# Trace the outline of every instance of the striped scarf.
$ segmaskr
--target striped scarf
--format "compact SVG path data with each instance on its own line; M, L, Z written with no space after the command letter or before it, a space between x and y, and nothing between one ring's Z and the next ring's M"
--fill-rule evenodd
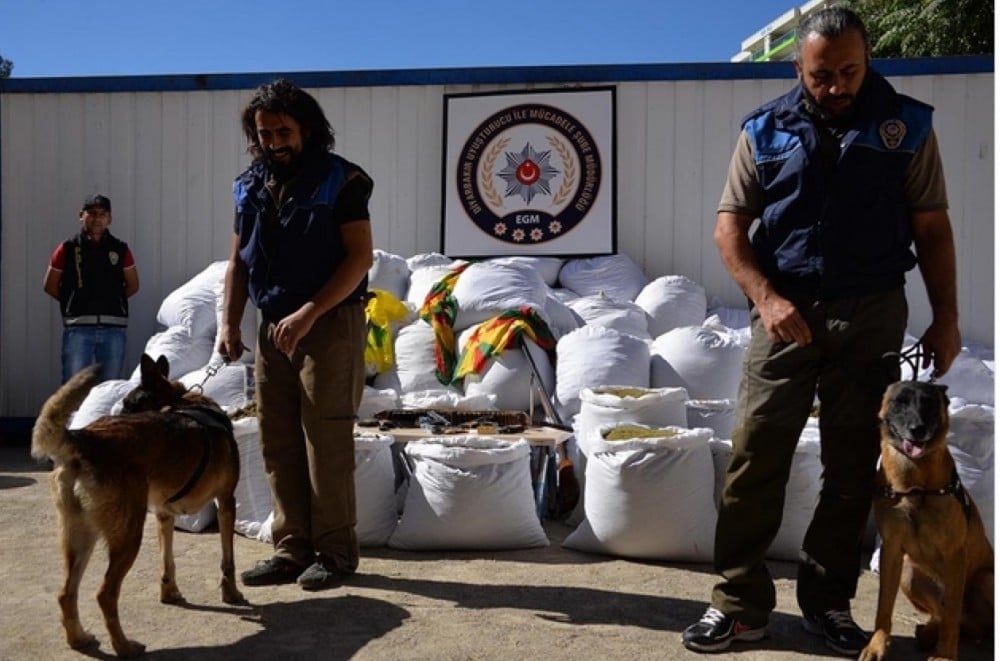
M457 266L432 286L419 312L420 318L429 323L435 331L435 375L442 384L447 385L451 383L456 359L456 340L453 326L457 315L458 305L452 293L459 276L470 264L464 263Z
M473 373L481 373L488 361L508 349L517 347L519 342L529 338L547 352L553 361L556 342L546 322L535 309L528 307L517 309L510 309L479 325L468 339L452 378L452 383L460 382L467 375Z

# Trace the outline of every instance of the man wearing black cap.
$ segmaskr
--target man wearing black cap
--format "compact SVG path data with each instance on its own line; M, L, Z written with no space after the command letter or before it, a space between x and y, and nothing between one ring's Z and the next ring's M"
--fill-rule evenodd
M104 195L96 194L86 198L80 212L81 232L55 247L44 280L44 291L59 302L64 325L62 347L62 372L63 382L91 363L101 363L101 380L120 378L124 360L128 314L127 299L138 291L139 283L133 256L126 243L113 237L108 230L112 220L110 199Z

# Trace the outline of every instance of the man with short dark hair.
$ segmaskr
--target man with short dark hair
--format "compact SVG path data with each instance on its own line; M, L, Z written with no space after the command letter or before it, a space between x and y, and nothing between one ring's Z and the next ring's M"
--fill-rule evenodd
M43 284L44 291L59 302L64 325L62 341L62 378L64 382L85 367L96 362L101 364L101 380L120 379L125 356L128 309L127 299L138 291L139 285L134 258L127 244L112 236L108 229L112 220L110 199L101 193L86 197L80 212L81 232L56 247L50 258Z
M356 571L359 560L354 479L354 421L364 388L366 328L364 302L373 255L368 203L374 182L360 167L333 153L333 131L315 98L286 80L262 85L242 112L242 126L253 162L234 182L236 212L235 233L225 281L223 318L218 350L233 361L243 352L240 322L248 296L263 314L255 355L256 397L264 466L272 492L274 556L241 574L245 585L265 585L296 582L307 591L336 586Z
M900 351L907 323L904 274L919 263L934 317L920 340L925 368L933 361L936 376L944 375L960 350L955 278L955 256L943 176L929 106L899 94L870 65L870 49L863 23L851 10L838 6L811 15L799 27L795 66L800 85L745 118L718 212L714 237L728 271L747 296L751 307L751 334L737 406L738 421L720 505L715 540L715 565L722 578L702 619L683 631L683 644L694 651L718 651L736 641L754 641L765 637L768 617L776 603L775 587L763 560L781 524L785 488L799 436L818 396L823 480L819 501L803 540L797 582L797 598L804 627L841 655L857 656L869 638L854 621L850 609L860 571L862 537L870 511L879 442L877 414L885 387L900 377L899 362L884 355Z

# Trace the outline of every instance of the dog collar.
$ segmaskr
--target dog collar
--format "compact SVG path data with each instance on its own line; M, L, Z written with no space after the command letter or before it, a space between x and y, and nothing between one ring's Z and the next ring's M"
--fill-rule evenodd
M931 496L954 495L962 506L968 521L971 517L971 500L969 495L962 485L956 466L953 470L952 480L944 487L939 489L926 489L914 488L904 491L897 491L887 484L877 490L877 495L888 499L897 501L906 496Z

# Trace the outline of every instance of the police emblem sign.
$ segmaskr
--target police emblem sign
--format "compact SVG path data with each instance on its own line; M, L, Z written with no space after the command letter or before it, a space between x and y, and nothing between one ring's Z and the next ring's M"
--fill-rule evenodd
M503 255L582 256L615 253L615 90L609 87L445 95L444 195L441 252L454 257L482 257Z

